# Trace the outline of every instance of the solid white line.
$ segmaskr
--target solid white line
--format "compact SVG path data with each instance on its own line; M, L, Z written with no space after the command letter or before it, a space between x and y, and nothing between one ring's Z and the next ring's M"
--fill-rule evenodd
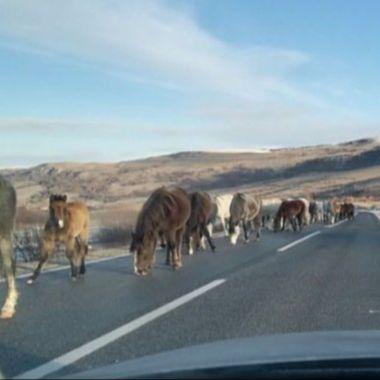
M295 246L296 245L301 243L311 238L320 234L321 234L321 231L319 230L293 242L278 249L276 250L279 252L283 252Z
M129 251L128 253L126 253L114 256L91 260L86 262L86 265L96 264L102 262L109 261L120 258L121 257L126 257L130 255ZM41 271L41 275L43 274L55 272L68 269L71 267L68 265L64 265L54 268L48 269ZM29 272L16 276L16 279L21 279L26 278L31 276L33 272ZM0 283L4 283L6 279L2 278L4 279L0 279Z
M223 279L219 279L212 282L178 298L114 330L67 353L55 359L32 370L26 372L14 378L17 379L38 379L51 374L67 366L72 364L126 335L132 332L154 320L187 303L216 287L221 285L227 280Z
M334 228L342 224L343 223L347 222L348 220L346 219L344 220L343 220L331 225L326 225L325 228Z

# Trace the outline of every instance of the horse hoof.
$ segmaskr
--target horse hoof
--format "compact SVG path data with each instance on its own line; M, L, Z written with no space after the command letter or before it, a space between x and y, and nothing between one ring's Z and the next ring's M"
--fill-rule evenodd
M13 310L5 310L0 313L0 319L9 319L13 318L13 317L15 313L15 311Z
M135 270L135 274L138 276L146 276L148 273L148 271L144 269L140 270Z
M76 282L77 281L77 277L71 276L70 278L71 282Z
M30 278L30 279L27 280L27 284L30 285L34 284L34 280Z
M245 244L248 244L249 242L248 238L247 240L244 241Z

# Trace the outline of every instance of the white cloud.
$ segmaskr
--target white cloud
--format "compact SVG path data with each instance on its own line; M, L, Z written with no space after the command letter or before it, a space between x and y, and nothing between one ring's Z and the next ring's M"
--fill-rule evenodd
M143 138L154 140L154 150L167 151L192 148L227 148L229 144L236 148L263 145L297 145L350 139L373 131L378 127L376 121L346 109L327 105L325 98L344 97L341 88L320 78L311 78L308 86L294 80L294 74L313 65L315 58L306 52L263 46L238 47L216 38L198 24L192 14L181 9L169 8L166 2L143 0L63 0L0 0L0 40L4 47L26 50L29 54L43 54L48 60L52 57L96 66L108 73L112 73L133 81L174 90L188 91L197 95L188 98L189 125L193 120L198 128L192 131L192 140L181 126L156 125L134 125L127 121L123 123L94 122L36 119L14 119L0 120L0 134L8 129L24 131L32 129L41 134L57 129L84 135L90 129L102 138L111 130L116 133L126 129L131 136L143 133ZM165 139L160 139L160 135L165 135Z
M32 1L18 0L0 0L0 36L14 39L15 43L23 45L29 50L75 58L86 62L103 66L106 70L115 69L134 78L177 88L178 86L190 90L209 91L236 96L255 101L260 101L285 97L291 101L312 102L316 99L285 80L286 73L310 61L310 56L302 52L258 46L243 49L228 44L212 36L198 25L190 15L180 10L167 7L164 3L141 0L119 1L85 0L36 0Z

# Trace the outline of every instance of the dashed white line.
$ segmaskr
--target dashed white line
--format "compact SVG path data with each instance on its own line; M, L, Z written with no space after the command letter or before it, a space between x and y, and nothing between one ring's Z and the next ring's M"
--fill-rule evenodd
M132 332L154 320L185 304L207 292L223 284L226 280L224 279L219 279L209 283L166 304L112 331L71 351L36 368L26 372L14 378L17 379L38 379L51 374L61 369L70 365L104 347L122 337Z
M278 249L277 248L277 252L283 252L311 238L320 234L322 233L320 232L322 231L318 230L304 237L293 242L282 247Z

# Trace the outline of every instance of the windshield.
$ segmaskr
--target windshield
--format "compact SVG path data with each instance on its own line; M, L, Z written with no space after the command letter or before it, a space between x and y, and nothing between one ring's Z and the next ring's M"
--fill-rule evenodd
M230 339L316 331L377 330L380 326L380 303L378 295L380 191L379 88L379 1L215 0L93 0L45 1L1 0L0 7L0 249L3 277L0 287L0 372L6 377L36 378L66 375L184 347Z

